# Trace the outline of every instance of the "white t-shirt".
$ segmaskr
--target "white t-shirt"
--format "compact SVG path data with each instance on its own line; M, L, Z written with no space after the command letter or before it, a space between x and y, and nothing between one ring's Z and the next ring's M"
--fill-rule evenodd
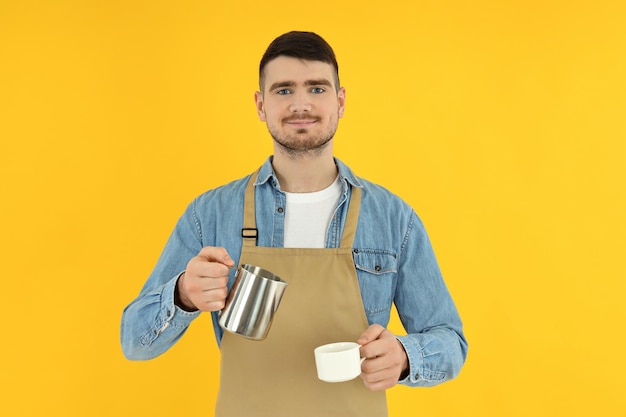
M329 187L319 191L308 193L286 193L285 226L284 247L299 248L324 248L327 230L343 188L338 177Z

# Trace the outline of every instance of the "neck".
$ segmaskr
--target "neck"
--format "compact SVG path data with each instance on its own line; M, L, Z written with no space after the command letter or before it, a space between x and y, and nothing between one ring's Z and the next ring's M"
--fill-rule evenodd
M295 193L313 192L322 190L331 185L336 178L337 174L337 169L332 154L323 153L318 155L299 158L290 158L278 152L274 155L272 163L276 175L283 191Z

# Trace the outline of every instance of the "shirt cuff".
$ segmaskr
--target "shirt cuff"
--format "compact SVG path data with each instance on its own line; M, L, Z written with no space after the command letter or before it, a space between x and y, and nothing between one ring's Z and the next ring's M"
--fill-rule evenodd
M409 366L409 371L407 377L397 382L401 384L412 384L418 382L421 373L420 370L423 369L423 359L420 350L408 336L396 336L397 340L401 343L407 355Z
M169 325L180 328L186 327L197 317L202 313L199 310L191 312L185 310L175 305L174 299L177 282L183 271L165 285L161 294L161 309L160 314L163 319L163 323Z

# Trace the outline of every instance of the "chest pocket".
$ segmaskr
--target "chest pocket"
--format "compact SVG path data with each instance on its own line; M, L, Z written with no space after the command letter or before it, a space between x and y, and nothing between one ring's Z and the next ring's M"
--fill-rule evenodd
M353 257L356 269L360 287L364 308L370 322L384 322L388 319L396 285L397 259L397 255L391 251L371 249L353 249Z
M378 275L388 273L397 273L397 258L396 254L390 251L369 249L353 249L353 256L356 268L366 272Z

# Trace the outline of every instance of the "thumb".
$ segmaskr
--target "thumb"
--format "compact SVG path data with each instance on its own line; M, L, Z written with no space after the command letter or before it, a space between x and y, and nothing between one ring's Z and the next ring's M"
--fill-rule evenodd
M381 334L385 331L384 327L378 324L373 324L368 327L358 338L357 343L361 345L365 345L379 338Z
M224 250L224 255L222 259L222 263L230 267L234 266L235 264L234 260L232 259L226 250Z
M212 247L208 246L201 249L199 256L210 262L218 262L228 266L234 266L234 262L224 247Z

